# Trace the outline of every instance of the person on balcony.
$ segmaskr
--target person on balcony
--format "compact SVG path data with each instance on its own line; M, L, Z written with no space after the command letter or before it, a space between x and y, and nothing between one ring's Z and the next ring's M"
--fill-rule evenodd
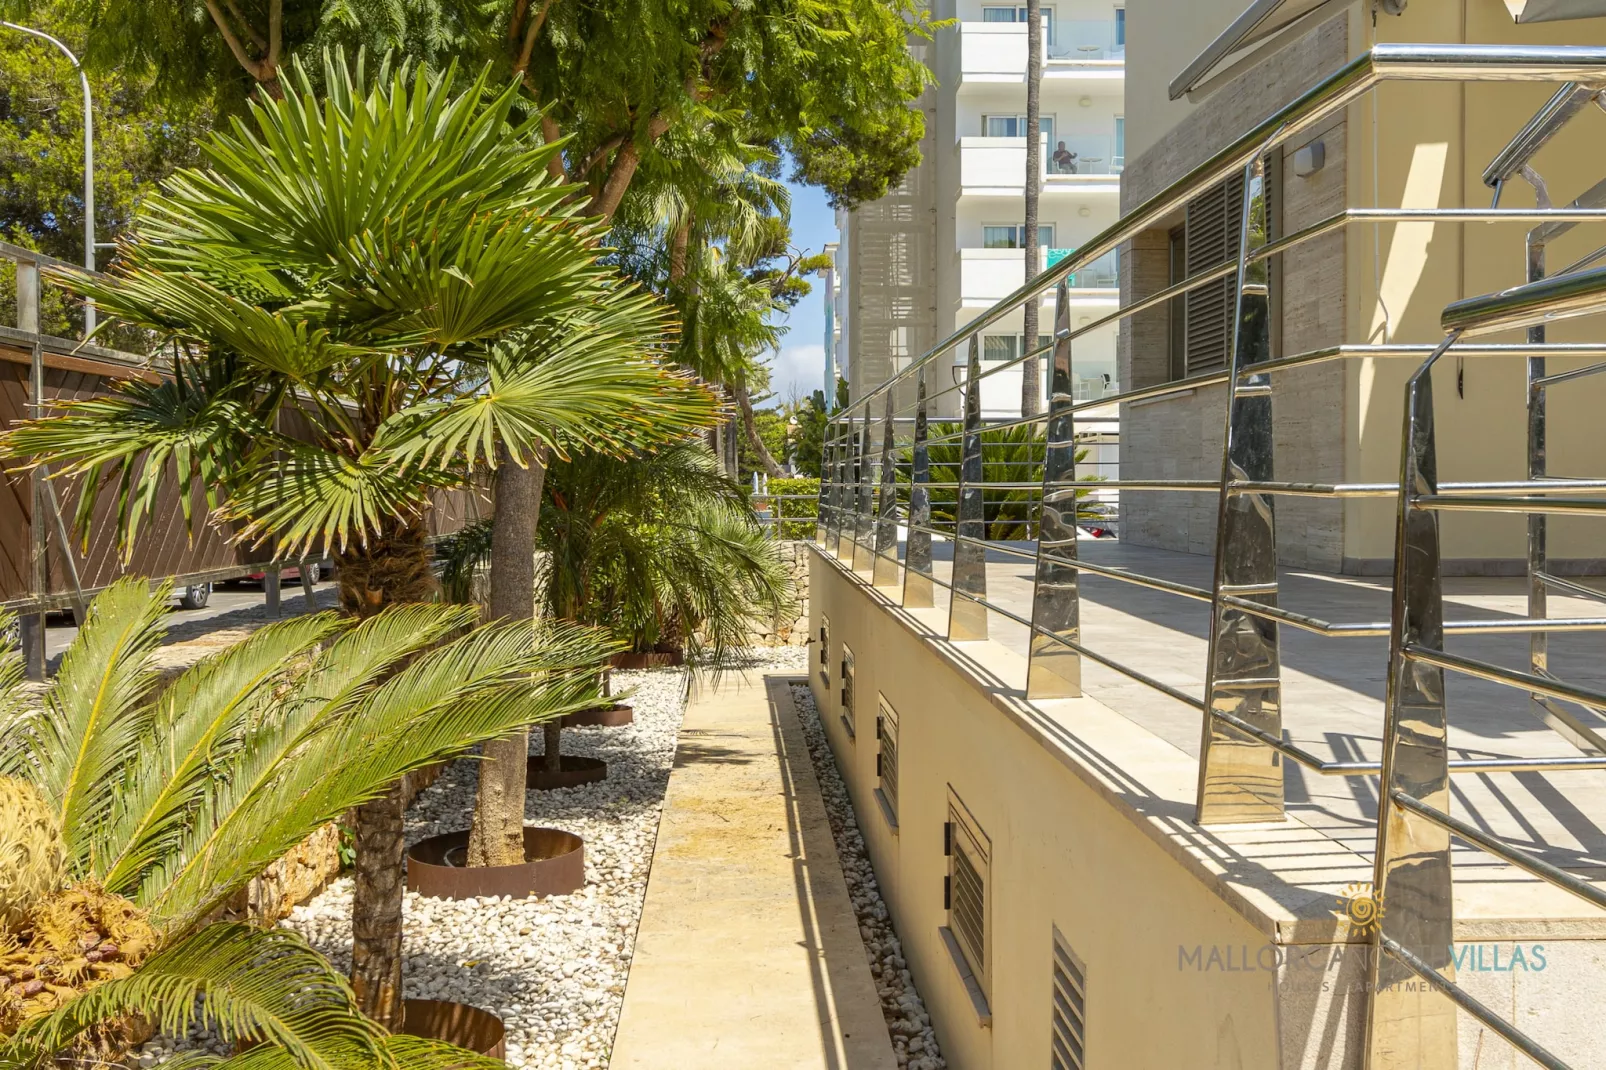
M1061 174L1077 174L1076 162L1077 154L1068 150L1065 142L1060 140L1052 157L1052 161L1054 165L1054 173Z

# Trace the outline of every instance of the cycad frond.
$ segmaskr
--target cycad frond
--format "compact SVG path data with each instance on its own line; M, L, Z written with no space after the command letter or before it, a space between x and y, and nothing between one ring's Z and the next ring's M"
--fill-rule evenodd
M108 819L128 767L138 756L150 724L149 694L157 679L150 658L162 638L171 585L163 584L153 592L144 580L126 578L111 585L92 602L84 625L63 658L57 677L39 709L16 724L6 747L26 747L26 775L54 806L63 827L71 869L81 873L91 867L95 830Z
M263 930L240 924L215 924L153 956L129 977L104 982L49 1014L26 1023L0 1047L0 1063L41 1064L92 1027L137 1013L150 1017L163 1033L182 1036L198 1018L213 1028L225 1042L258 1041L282 1050L300 1070L346 1070L355 1065L352 1054L366 1052L369 1065L379 1061L380 1032L357 1012L350 989L327 961L289 929Z
M302 663L315 646L346 626L339 617L326 612L274 623L184 673L159 697L151 740L119 794L113 817L100 832L94 875L108 891L129 896L137 889L146 872L181 841L191 815L203 802L217 775L234 764L254 722L268 715L266 705L278 700L291 675L307 667Z

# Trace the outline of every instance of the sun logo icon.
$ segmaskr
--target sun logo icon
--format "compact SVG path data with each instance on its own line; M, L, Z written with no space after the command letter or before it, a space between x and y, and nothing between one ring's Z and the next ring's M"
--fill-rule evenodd
M1381 895L1377 893L1371 882L1355 882L1346 886L1338 897L1339 910L1334 911L1335 916L1347 919L1353 932L1361 934L1369 933L1379 927L1385 912Z

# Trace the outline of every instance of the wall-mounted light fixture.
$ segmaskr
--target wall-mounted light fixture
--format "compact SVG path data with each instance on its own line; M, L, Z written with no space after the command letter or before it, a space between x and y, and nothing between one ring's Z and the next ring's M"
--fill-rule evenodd
M1296 176L1306 177L1323 169L1325 165L1325 142L1318 138L1295 151L1293 158L1293 166Z

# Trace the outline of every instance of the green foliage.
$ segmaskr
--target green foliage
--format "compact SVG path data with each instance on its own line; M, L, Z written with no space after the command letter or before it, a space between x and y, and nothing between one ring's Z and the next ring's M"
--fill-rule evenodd
M1016 488L988 488L983 490L984 537L990 540L1029 540L1037 537L1043 467L1047 442L1041 427L1017 426L981 432L984 482L1026 484ZM928 454L932 527L952 532L956 522L962 452L961 423L943 422L930 424ZM1076 491L1076 521L1091 522L1104 519L1103 507L1088 501L1091 491ZM907 483L910 455L906 449L900 458L899 481ZM1084 460L1088 452L1084 448L1076 452L1076 461ZM1082 482L1099 482L1098 478L1083 477Z
M789 452L789 416L786 410L772 408L754 410L754 425L770 456L783 463ZM738 438L738 468L737 479L745 486L750 486L753 472L764 472L764 466L746 436L742 434Z
M547 472L540 521L540 545L550 553L547 587L548 609L554 616L602 626L637 651L683 648L692 662L719 666L733 650L745 645L756 624L777 619L789 608L793 595L790 575L775 544L756 523L744 488L722 476L716 458L700 443L686 442L621 459L591 452L554 462Z
M812 539L817 531L819 477L801 477L797 478L772 478L768 480L767 489L772 498L759 497L755 502L756 508L768 508L777 521L774 529L777 537L783 539ZM780 497L788 495L807 495L803 498Z
M206 920L284 851L353 807L380 796L398 777L484 741L595 704L599 668L613 648L597 631L563 622L473 626L474 610L435 604L392 608L361 622L323 612L278 622L188 670L160 692L154 654L163 634L170 588L128 578L98 596L40 705L23 701L17 652L0 657L0 775L24 778L39 790L60 822L70 880L131 900L157 928L162 947L128 976L93 987L0 1043L0 1064L43 1062L85 1030L137 1011L180 1034L197 1012L229 1039L258 1039L300 1067L366 1067L384 1063L384 1043L356 1012L343 980L289 932L207 924Z
M0 197L0 239L77 264L84 258L83 143L83 94L76 70L53 45L16 31L0 30ZM141 201L173 170L199 161L198 141L212 121L206 99L174 105L159 98L151 78L112 68L90 75L95 133L95 234L97 241L112 241L125 234ZM82 329L82 311L57 287L45 287L41 297L41 327L45 332L72 338ZM53 6L41 6L28 24L60 37L76 50L84 43L77 25L56 15ZM0 323L15 324L14 264L0 262ZM137 347L141 340L119 337L114 344Z
M119 394L66 406L61 415L21 425L0 440L0 450L58 464L60 474L86 477L78 523L85 530L100 487L115 481L123 545L131 546L161 484L173 478L199 489L215 515L240 521L245 538L273 538L290 554L322 543L340 552L423 517L434 489L463 485L501 442L519 459L543 444L559 450L575 440L614 450L685 433L712 418L711 398L655 361L668 316L650 296L635 293L594 258L597 233L562 204L569 191L546 176L545 163L556 150L539 142L536 118L519 118L517 86L494 86L487 72L459 88L452 73L381 71L367 90L365 72L332 60L323 72L328 98L318 99L305 75L285 100L252 103L253 135L242 122L206 143L210 169L183 171L142 209L139 243L126 246L110 280L64 277L114 316L172 339L177 351L173 381L127 384Z
M816 390L808 400L796 407L790 445L793 467L800 474L820 479L824 444L828 423L823 390Z

